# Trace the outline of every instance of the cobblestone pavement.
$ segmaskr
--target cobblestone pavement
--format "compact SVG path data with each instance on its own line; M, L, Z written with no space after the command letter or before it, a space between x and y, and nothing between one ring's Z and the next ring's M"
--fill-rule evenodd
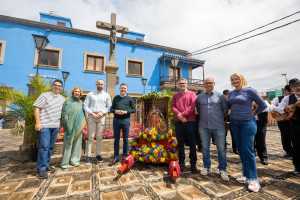
M105 140L105 144L103 156L105 162L89 165L82 163L81 166L68 169L63 171L57 167L60 159L58 154L54 156L53 163L57 168L54 173L50 174L48 180L40 180L35 175L35 163L29 162L24 163L13 160L10 156L5 156L6 148L17 150L17 146L13 144L20 144L21 139L10 135L6 132L0 130L0 156L0 200L48 199L84 199L123 200L161 199L165 200L170 199L178 200L185 199L256 199L265 199L269 200L274 199L300 199L300 176L297 176L292 173L293 167L291 160L283 158L279 132L276 130L269 130L267 139L270 162L268 166L261 165L258 160L257 165L259 177L261 181L262 189L259 193L251 193L247 191L245 186L236 182L234 178L241 174L241 167L239 157L232 153L230 148L228 148L228 172L230 176L230 181L226 182L221 180L215 172L205 178L199 174L192 174L188 171L183 174L181 178L177 179L176 183L171 182L166 173L168 167L164 166L149 166L138 164L126 174L119 177L116 171L117 166L109 166L112 154L112 140ZM212 157L213 171L217 167L215 146L212 146ZM198 152L198 168L200 169L202 165L202 155ZM59 152L61 147L59 144L55 152Z

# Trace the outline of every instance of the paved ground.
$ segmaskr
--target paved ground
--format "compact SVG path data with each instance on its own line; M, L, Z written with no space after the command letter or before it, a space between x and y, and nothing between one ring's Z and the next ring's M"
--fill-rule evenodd
M13 160L13 155L17 155L18 145L22 142L21 138L12 136L6 131L0 131L0 200L5 199L19 200L32 199L102 199L113 200L128 199L132 200L143 199L172 199L176 200L185 199L268 199L300 199L300 176L297 176L292 173L293 168L291 160L285 159L282 156L279 132L275 130L268 130L268 149L270 157L270 163L267 167L257 163L259 177L262 183L262 190L258 193L249 193L243 185L238 183L233 178L240 175L241 169L239 158L229 150L228 155L228 170L230 177L230 182L221 181L219 177L214 173L207 177L204 177L199 174L193 175L188 172L184 173L182 177L175 184L170 181L166 173L167 166L144 166L139 164L133 169L125 175L118 177L116 171L116 167L107 166L111 159L112 140L106 140L103 155L105 159L103 163L97 164L90 166L83 164L79 167L70 169L65 171L58 169L54 173L50 175L48 180L39 180L35 175L35 167L34 163L28 162L24 163ZM216 167L216 152L213 146L213 171ZM198 152L198 167L200 168L202 164L202 155ZM56 154L53 164L57 166L60 158ZM59 152L59 145L56 151Z

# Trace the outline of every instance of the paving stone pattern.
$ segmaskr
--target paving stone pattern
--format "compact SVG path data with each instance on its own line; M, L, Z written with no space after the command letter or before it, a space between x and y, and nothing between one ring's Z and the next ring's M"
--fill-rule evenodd
M247 191L245 185L237 183L234 178L241 175L241 164L238 156L232 153L230 146L228 146L228 172L230 176L230 182L222 181L218 175L214 172L218 166L215 146L212 144L212 172L209 176L205 177L198 174L191 174L187 169L183 174L176 182L172 182L167 175L167 166L144 165L137 163L134 168L127 173L121 176L117 175L117 166L110 166L113 145L112 140L105 140L105 146L103 154L104 162L98 163L94 160L93 165L88 165L83 162L79 167L73 167L66 170L61 170L58 166L61 158L59 154L54 155L52 164L57 167L54 173L49 173L49 178L46 180L41 180L36 177L35 168L35 163L31 162L22 163L5 154L5 150L8 143L10 155L14 149L12 144L20 144L20 138L11 135L6 131L0 131L1 140L0 141L0 200L25 200L30 199L37 200L41 199L48 200L57 199L88 200L136 200L157 199L166 200L170 199L175 200L186 200L197 199L201 200L216 199L224 199L273 200L300 199L300 177L292 173L293 169L292 160L283 158L279 131L273 128L268 131L268 151L270 158L270 164L267 166L261 165L257 159L258 174L261 181L262 189L259 193L252 193ZM202 168L202 155L198 151L198 168ZM61 146L57 145L56 153L59 153ZM188 159L185 164L189 167Z

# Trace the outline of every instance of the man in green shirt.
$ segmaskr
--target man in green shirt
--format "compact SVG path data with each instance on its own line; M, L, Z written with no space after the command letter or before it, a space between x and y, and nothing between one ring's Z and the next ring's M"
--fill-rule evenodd
M135 112L135 103L133 98L127 95L128 86L124 83L123 83L121 84L120 85L120 95L116 95L113 100L111 108L111 112L114 113L113 125L114 137L114 158L112 162L112 165L118 162L119 162L119 150L120 132L122 129L123 133L123 157L126 157L128 154L128 137L130 125L130 114Z

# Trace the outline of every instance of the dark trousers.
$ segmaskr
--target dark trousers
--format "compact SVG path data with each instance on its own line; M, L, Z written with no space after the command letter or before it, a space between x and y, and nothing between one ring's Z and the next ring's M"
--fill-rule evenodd
M120 134L121 129L123 133L123 156L127 156L128 152L128 137L130 125L130 119L122 119L114 118L113 121L114 140L114 159L119 159L119 150Z
M196 151L195 138L196 126L196 122L189 122L183 123L179 122L175 122L175 128L176 136L178 143L178 150L179 164L182 166L186 165L185 164L185 150L184 148L185 142L189 145L190 149L189 155L191 167L194 167L196 164L197 158Z
M198 126L199 128L198 119L196 123L195 122L196 129L195 127L196 132L195 130L195 136L196 144L199 150L203 149L202 148L201 139L199 131L197 130L199 130Z
M257 132L255 136L255 141L254 143L257 154L261 161L262 160L268 160L267 150L266 143L266 139L267 125L267 121L263 120L257 120Z
M296 121L292 120L291 125L292 140L293 150L292 152L293 162L295 169L298 172L300 172L300 121Z
M282 146L284 151L289 155L292 155L293 150L292 146L291 133L291 122L289 121L282 121L278 122L278 127L280 131L281 135Z
M232 134L231 127L230 129L230 124L229 122L225 122L225 134L226 132L225 141L225 149L227 149L227 136L229 131L230 133L230 134L232 141L231 140L232 145L232 149L234 153L235 153L239 152L237 150L236 143Z

